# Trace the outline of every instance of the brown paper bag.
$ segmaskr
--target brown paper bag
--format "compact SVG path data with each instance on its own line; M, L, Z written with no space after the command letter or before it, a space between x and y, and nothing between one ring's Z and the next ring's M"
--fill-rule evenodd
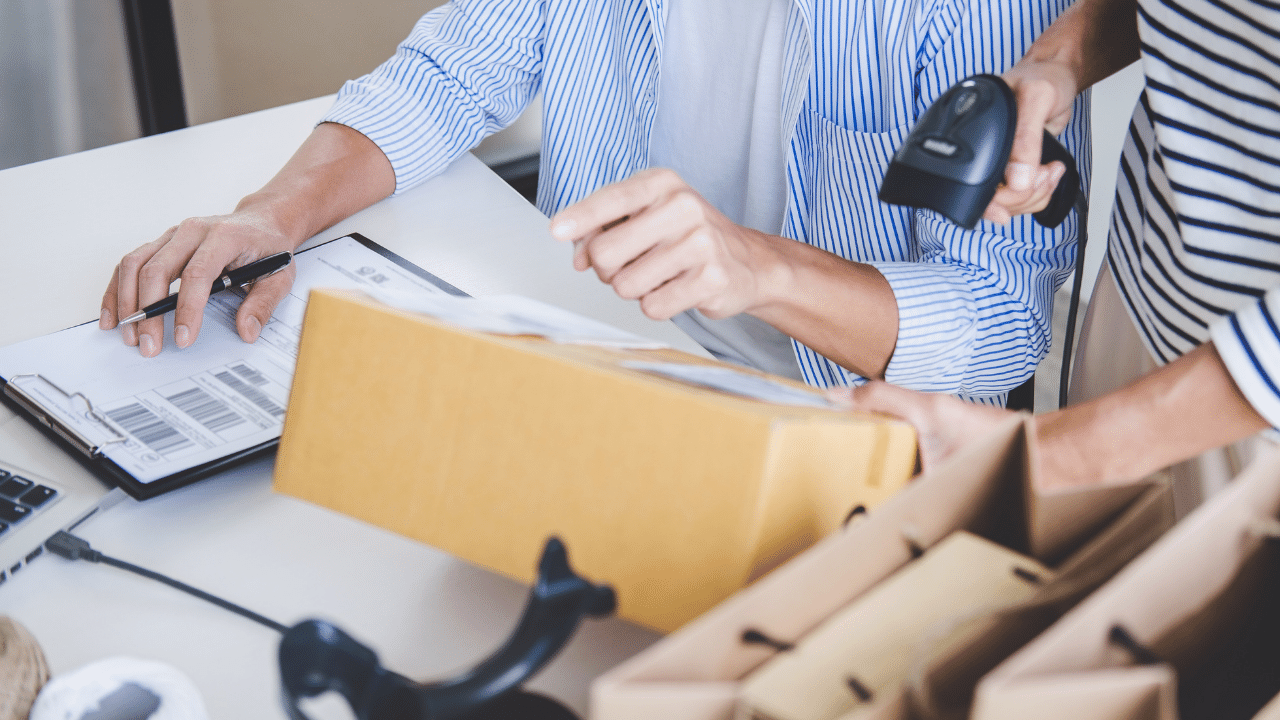
M1243 720L1263 716L1263 706L1280 691L1280 541L1280 453L1252 464L1229 488L1184 519L1178 527L1050 629L987 675L978 686L972 717L976 720L1010 720L1026 718L1089 720L1131 718Z
M1026 601L1053 573L1032 559L962 530L947 537L923 555L834 614L788 652L780 653L751 674L741 687L738 712L740 720L829 720L867 717L887 703L898 703L915 647L923 635L942 634L939 643L947 644L949 630L963 631L952 622L958 613L965 615Z
M743 678L788 644L792 645L839 610L951 533L963 529L1045 562L1078 581L1100 583L1107 572L1085 572L1089 564L1105 560L1111 572L1155 540L1172 522L1172 507L1166 484L1147 482L1046 497L1029 489L1028 470L1035 448L1027 444L1029 416L1020 416L912 483L898 495L652 647L597 679L592 690L592 717L598 720L730 720ZM1051 603L1035 617L1021 617L1022 630L1047 627L1062 609ZM907 718L908 697L879 709L874 717ZM1053 590L1060 605L1083 593L1074 586ZM1014 647L981 661L992 667ZM765 638L774 643L745 642L743 638Z

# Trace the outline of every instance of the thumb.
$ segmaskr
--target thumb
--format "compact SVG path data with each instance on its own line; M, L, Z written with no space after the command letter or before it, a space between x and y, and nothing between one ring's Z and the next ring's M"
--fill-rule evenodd
M236 314L236 331L245 342L253 342L257 340L263 327L269 322L274 311L279 304L289 293L296 276L296 264L291 263L283 271L254 282Z
M855 388L839 388L828 391L827 398L842 408L857 411L877 413L909 421L918 414L925 399L920 393L902 388L880 380L874 380Z

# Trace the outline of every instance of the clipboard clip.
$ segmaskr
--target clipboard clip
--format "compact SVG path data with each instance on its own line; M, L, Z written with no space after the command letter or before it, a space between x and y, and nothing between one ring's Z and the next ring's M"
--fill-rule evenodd
M539 564L538 574L520 622L504 645L484 661L450 680L422 684L383 668L374 652L328 622L307 619L286 631L279 648L279 663L287 713L292 720L307 720L298 701L332 690L345 698L359 720L577 720L573 712L548 697L521 690L519 686L552 659L573 635L582 618L607 616L615 610L616 596L608 585L596 585L573 572L568 563L565 545L555 537L548 539Z
M113 444L126 442L129 438L110 420L95 408L89 398L80 392L68 392L48 378L38 373L17 374L5 382L4 393L33 417L85 454L94 458L102 457L102 448ZM38 379L63 396L70 402L78 401L84 404L87 415L117 437L96 443L49 412L39 401L20 386L17 381L30 378Z

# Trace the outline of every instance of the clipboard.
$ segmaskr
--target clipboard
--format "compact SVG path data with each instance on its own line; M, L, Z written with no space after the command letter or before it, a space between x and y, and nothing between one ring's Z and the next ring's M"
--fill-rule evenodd
M167 346L158 358L145 359L120 341L116 333L97 330L96 320L0 349L0 401L42 431L97 476L140 500L149 499L274 452L279 444L307 293L313 287L346 287L468 296L461 290L356 232L295 253L299 271L292 293L280 305L255 344L243 343L234 332L234 314L244 294L238 289L216 294L207 307L200 337L192 347L178 351L172 344L172 314L168 315Z

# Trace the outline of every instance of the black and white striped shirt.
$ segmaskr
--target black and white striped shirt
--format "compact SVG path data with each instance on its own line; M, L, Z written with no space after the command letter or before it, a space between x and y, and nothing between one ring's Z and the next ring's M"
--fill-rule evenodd
M1122 155L1110 235L1108 259L1120 290L1149 352L1165 363L1212 339L1234 380L1256 410L1274 426L1280 426L1280 216L1280 4L1266 0L1139 0L1138 20L1145 83Z

